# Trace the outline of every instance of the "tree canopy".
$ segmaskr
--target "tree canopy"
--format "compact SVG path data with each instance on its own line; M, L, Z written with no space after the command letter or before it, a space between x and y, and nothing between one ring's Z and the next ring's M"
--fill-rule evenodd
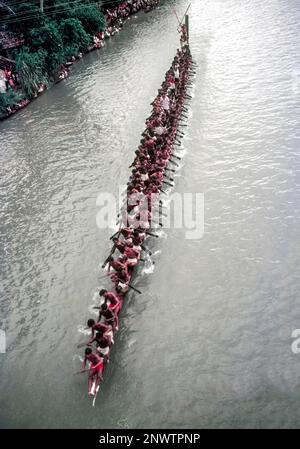
M8 8L0 18L0 25L15 36L24 38L24 45L20 51L15 51L12 55L16 60L16 67L22 87L27 96L33 95L36 91L39 84L47 82L53 72L65 61L81 52L85 52L92 41L92 37L105 28L105 18L98 3L94 1L54 0L45 0L43 13L40 9L39 0L24 1L6 0L6 4L12 8L15 14L11 13Z
M87 33L93 36L100 31L103 31L105 28L105 19L103 15L96 6L91 4L92 5L79 6L74 9L73 16L79 20L80 20L86 32Z
M28 43L30 46L31 51L36 51L43 50L45 53L45 65L48 71L51 71L55 69L63 62L64 58L64 51L63 40L58 28L54 21L47 21L44 25L39 28L33 28L30 32L28 38Z
M80 51L85 51L90 42L90 37L85 31L81 21L75 18L71 18L62 20L59 26L59 30L61 34L64 44L68 46L72 45Z

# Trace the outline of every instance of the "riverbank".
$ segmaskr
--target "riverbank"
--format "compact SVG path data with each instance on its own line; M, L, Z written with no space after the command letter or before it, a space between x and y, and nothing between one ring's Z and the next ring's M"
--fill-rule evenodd
M7 85L7 91L1 94L1 105L5 112L0 115L0 120L4 120L10 117L30 104L33 100L37 98L47 90L68 77L71 71L71 68L76 61L80 59L86 54L96 50L101 50L105 45L106 40L110 39L121 31L125 23L132 18L139 12L143 11L147 13L158 7L161 2L158 0L134 0L123 2L115 8L111 10L107 9L104 16L106 25L103 31L98 32L93 36L92 43L83 50L73 54L57 69L52 72L48 80L39 83L30 95L26 94L21 87L21 83L15 81L19 79L19 74L10 69L4 71L6 77L5 81Z

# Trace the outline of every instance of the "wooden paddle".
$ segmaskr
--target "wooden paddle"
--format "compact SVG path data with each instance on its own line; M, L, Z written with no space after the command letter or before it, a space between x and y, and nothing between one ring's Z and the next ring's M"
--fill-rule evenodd
M89 371L89 369L87 369L74 373L73 374L73 375L77 375L82 374Z
M158 238L159 238L159 235L154 234L148 231L146 231L146 234L153 237Z
M171 187L174 187L174 184L172 184L166 181L163 181L163 184L165 184Z
M128 284L128 287L135 291L139 294L142 294L142 292L134 287L132 285Z

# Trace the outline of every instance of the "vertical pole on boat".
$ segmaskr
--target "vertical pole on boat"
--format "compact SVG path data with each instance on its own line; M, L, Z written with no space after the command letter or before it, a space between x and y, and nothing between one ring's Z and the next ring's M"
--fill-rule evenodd
M187 34L187 38L188 44L189 46L189 16L187 13L185 16L185 25Z

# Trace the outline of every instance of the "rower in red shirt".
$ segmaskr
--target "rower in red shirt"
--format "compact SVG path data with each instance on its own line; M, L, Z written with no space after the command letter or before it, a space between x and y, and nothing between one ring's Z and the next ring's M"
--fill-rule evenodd
M107 301L109 300L112 305L116 305L120 303L120 300L118 296L112 291L107 291L106 289L102 289L101 291L100 289L99 295L100 297L104 297L105 301Z
M116 271L120 271L124 270L127 275L127 269L126 264L122 261L122 257L121 257L116 260L111 256L108 261L109 261L109 270L108 270L110 273L110 268L112 268Z
M115 313L109 309L107 304L105 303L104 302L101 306L99 313L98 322L100 322L103 317L105 321L105 324L111 325L113 327L113 331L116 327L115 318Z
M103 296L106 304L108 300L109 302L109 308L115 315L116 324L116 328L119 328L119 322L118 315L120 311L122 306L122 302L116 293L115 293L111 291L107 291L106 289L102 289L99 293L100 298Z
M127 227L126 228L122 228L121 233L124 237L126 239L131 237L133 233L133 228Z
M94 337L96 332L101 331L103 332L105 336L109 338L112 344L114 343L113 336L113 330L112 326L104 323L99 323L101 322L96 323L94 319L90 319L87 321L87 325L90 329L91 328L92 333L90 341L87 343L90 344Z
M111 278L115 285L117 293L119 293L123 295L127 293L129 288L128 285L130 281L131 277L128 272L126 266L126 269L124 269L116 270L114 274L111 275Z
M105 356L108 360L110 349L111 343L109 339L109 338L104 335L103 331L98 331L92 341L91 344L94 342L96 343L96 349L100 356Z
M127 268L132 268L136 266L140 257L140 252L133 248L133 244L132 243L127 245L126 248L124 252L124 256L126 257L125 265L126 263Z
M145 141L145 147L149 149L153 149L155 147L156 143L156 139L154 136L153 138L149 138L149 139Z
M89 374L88 379L88 392L89 396L95 396L97 390L100 383L103 379L104 361L103 357L98 354L93 353L91 348L87 347L85 350L85 355L83 363L82 371L85 372L87 362L90 362Z
M123 254L125 250L126 246L126 244L124 240L121 240L116 237L114 239L113 237L113 242L115 246L121 254Z
M134 231L132 239L134 247L136 246L137 247L141 245L144 242L146 235L145 233L142 233L137 230L134 230Z

